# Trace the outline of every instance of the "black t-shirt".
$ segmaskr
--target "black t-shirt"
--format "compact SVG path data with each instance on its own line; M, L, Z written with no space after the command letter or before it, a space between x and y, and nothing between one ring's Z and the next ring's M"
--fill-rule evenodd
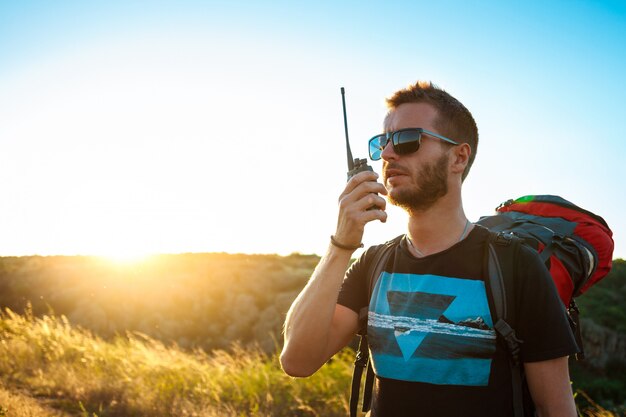
M357 312L369 304L368 325L368 338L373 367L377 377L373 396L372 417L407 416L484 416L504 417L512 414L511 377L506 350L496 340L492 314L494 310L490 292L486 289L485 247L489 231L477 225L465 239L445 251L422 258L415 258L407 250L406 237L402 239L391 255L373 289L371 298L368 293L369 279L366 275L372 260L373 248L368 249L347 271L337 302ZM511 323L521 341L521 358L523 362L543 361L573 354L577 349L564 309L550 275L536 253L522 245L515 266L516 323Z

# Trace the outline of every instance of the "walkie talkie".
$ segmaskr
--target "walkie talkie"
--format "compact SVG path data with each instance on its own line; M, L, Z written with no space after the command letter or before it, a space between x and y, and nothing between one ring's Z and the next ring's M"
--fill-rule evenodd
M349 139L347 121L345 98L345 91L344 87L341 87L344 123L346 143L348 170L347 176L348 180L353 176L363 171L373 171L372 167L367 164L367 159L363 159L355 158L353 159L350 146Z

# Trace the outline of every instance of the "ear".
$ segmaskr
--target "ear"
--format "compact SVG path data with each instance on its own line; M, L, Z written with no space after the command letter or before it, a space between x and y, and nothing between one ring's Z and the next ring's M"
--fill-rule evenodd
M452 173L462 175L467 165L468 165L471 154L471 149L470 145L466 143L462 143L462 144L455 146L451 149L452 152L450 160L451 170Z

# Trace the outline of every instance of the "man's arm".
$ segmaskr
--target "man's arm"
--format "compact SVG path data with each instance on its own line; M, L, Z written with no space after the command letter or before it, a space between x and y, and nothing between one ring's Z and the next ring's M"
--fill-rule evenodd
M344 306L336 304L337 297L351 253L338 248L330 247L327 253L320 262L307 285L293 303L287 315L284 328L284 345L280 360L284 371L291 376L302 377L309 376L319 369L327 360L348 343L357 331L358 323L358 314Z
M310 376L340 349L348 343L357 331L358 323L358 314L346 307L337 304L337 299L353 250L343 249L330 244L327 252L321 259L308 283L293 303L287 315L284 327L284 344L280 359L284 371L291 376ZM362 172L351 178L339 200L340 210L335 238L344 245L356 247L361 242L365 224L376 219L385 221L387 216L384 210L386 201L376 193L386 194L385 188L375 180L379 177L374 172ZM373 210L367 210L373 206L380 208Z
M526 375L528 386L539 417L576 417L577 414L570 382L568 366L568 356L555 359L537 362L530 362L524 363L524 367Z

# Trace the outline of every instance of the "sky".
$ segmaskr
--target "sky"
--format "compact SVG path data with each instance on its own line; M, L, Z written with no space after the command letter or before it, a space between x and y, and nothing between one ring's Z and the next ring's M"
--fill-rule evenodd
M464 210L471 221L492 213L500 202L530 194L556 194L603 217L614 231L615 257L626 258L626 195L624 191L626 144L626 1L316 1L60 1L0 0L0 256L26 255L85 254L131 257L154 253L213 252L276 253L323 253L336 226L339 196L345 185L347 171L340 88L345 87L350 140L354 157L367 157L367 139L382 131L386 96L418 80L430 80L466 104L477 121L480 139L476 161L463 187ZM401 210L391 206L388 223L369 223L363 239L366 246L383 242L405 231L407 218ZM374 170L380 173L381 162L373 162Z

